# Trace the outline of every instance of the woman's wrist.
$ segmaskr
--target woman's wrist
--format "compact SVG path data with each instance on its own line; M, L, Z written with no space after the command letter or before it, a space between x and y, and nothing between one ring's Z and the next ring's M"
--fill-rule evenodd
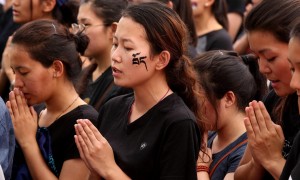
M204 165L197 165L197 172L205 172L209 173L209 167Z

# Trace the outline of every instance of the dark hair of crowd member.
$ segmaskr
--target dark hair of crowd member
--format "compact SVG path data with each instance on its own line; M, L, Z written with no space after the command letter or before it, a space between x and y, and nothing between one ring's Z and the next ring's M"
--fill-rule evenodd
M264 0L250 11L245 20L245 28L247 32L256 31L262 31L271 33L278 40L284 43L288 44L290 37L290 33L292 29L297 21L298 17L300 17L300 0L284 0L286 1L278 0ZM285 97L281 97L279 101L275 106L272 111L273 116L274 120L277 124L282 124L281 120L283 112L287 105L290 98Z
M33 59L39 62L46 68L51 66L55 60L59 60L63 63L66 74L68 79L76 85L82 66L82 62L80 58L79 53L83 53L87 46L89 41L88 37L80 32L75 35L69 32L69 30L64 26L56 21L52 20L36 20L25 24L15 32L12 40L12 44L16 44L22 47L29 55Z
M241 111L245 112L245 109L252 100L261 100L262 98L267 92L266 78L259 72L259 69L256 56L252 55L238 56L236 52L230 51L226 51L212 50L204 53L194 59L193 63L199 75L200 83L202 89L204 89L206 97L215 109L216 114L217 112L218 102L228 91L232 91L236 97L237 104L237 108Z
M71 27L71 24L77 22L77 16L79 7L79 3L78 0L56 0L56 4L52 12L52 15L54 19L55 19L62 24L68 27ZM32 21L33 5L32 0L30 1L31 19ZM42 0L41 0L39 1L44 1Z
M173 3L173 9L174 9L185 24L186 25L189 32L190 40L190 44L192 44L194 46L198 45L197 44L198 37L196 31L194 22L193 17L192 7L191 2L190 0L171 0Z
M266 31L271 33L280 41L285 43L289 43L289 38L290 32L294 25L297 18L300 17L300 0L287 0L283 1L279 0L264 0L250 11L246 18L245 23L245 27L247 32L256 31Z
M219 23L220 23L225 30L229 30L228 29L229 24L228 26L227 9L227 5L225 0L215 0L212 6L212 13L213 13L215 17L218 22Z
M123 13L123 17L131 18L134 21L140 24L144 27L147 38L150 45L152 55L158 54L165 50L170 53L170 60L165 69L166 79L170 88L180 96L196 116L201 135L201 145L203 148L203 135L205 128L205 126L200 107L203 99L197 79L197 74L189 58L186 56L188 40L187 30L185 25L175 11L160 3L156 2L149 3L142 3L138 5L129 6Z

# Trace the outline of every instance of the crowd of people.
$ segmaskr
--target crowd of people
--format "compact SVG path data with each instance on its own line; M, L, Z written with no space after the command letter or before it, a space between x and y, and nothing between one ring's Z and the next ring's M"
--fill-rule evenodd
M264 180L273 179L290 180L299 178L300 156L300 98L300 0L105 0L7 0L0 2L0 96L0 180L61 179L190 179L207 180L260 179Z

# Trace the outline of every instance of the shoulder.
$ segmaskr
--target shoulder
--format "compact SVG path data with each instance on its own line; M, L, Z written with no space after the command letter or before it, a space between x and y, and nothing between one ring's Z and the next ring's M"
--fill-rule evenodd
M188 108L182 99L175 93L173 93L167 97L162 101L159 104L158 103L156 108L158 109L156 115L156 116L164 119L165 121L165 123L177 123L185 121L193 124L196 122L196 118L192 111Z
M91 106L86 104L84 105L79 106L72 111L72 116L76 116L76 119L88 119L92 121L93 122L95 122L98 117L98 112Z
M232 45L232 41L228 33L225 29L221 29L219 30L213 31L208 34L208 38L207 51L210 50L220 50L218 49L227 50L231 50L233 49Z

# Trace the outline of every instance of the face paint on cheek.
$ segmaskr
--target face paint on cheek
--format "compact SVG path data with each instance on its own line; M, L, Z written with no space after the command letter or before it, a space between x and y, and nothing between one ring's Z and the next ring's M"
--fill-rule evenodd
M138 53L132 54L133 58L132 60L132 64L135 64L140 65L142 62L144 64L147 71L148 71L146 62L147 61L143 60L147 58L147 56L143 56L137 57L142 53L140 52Z

